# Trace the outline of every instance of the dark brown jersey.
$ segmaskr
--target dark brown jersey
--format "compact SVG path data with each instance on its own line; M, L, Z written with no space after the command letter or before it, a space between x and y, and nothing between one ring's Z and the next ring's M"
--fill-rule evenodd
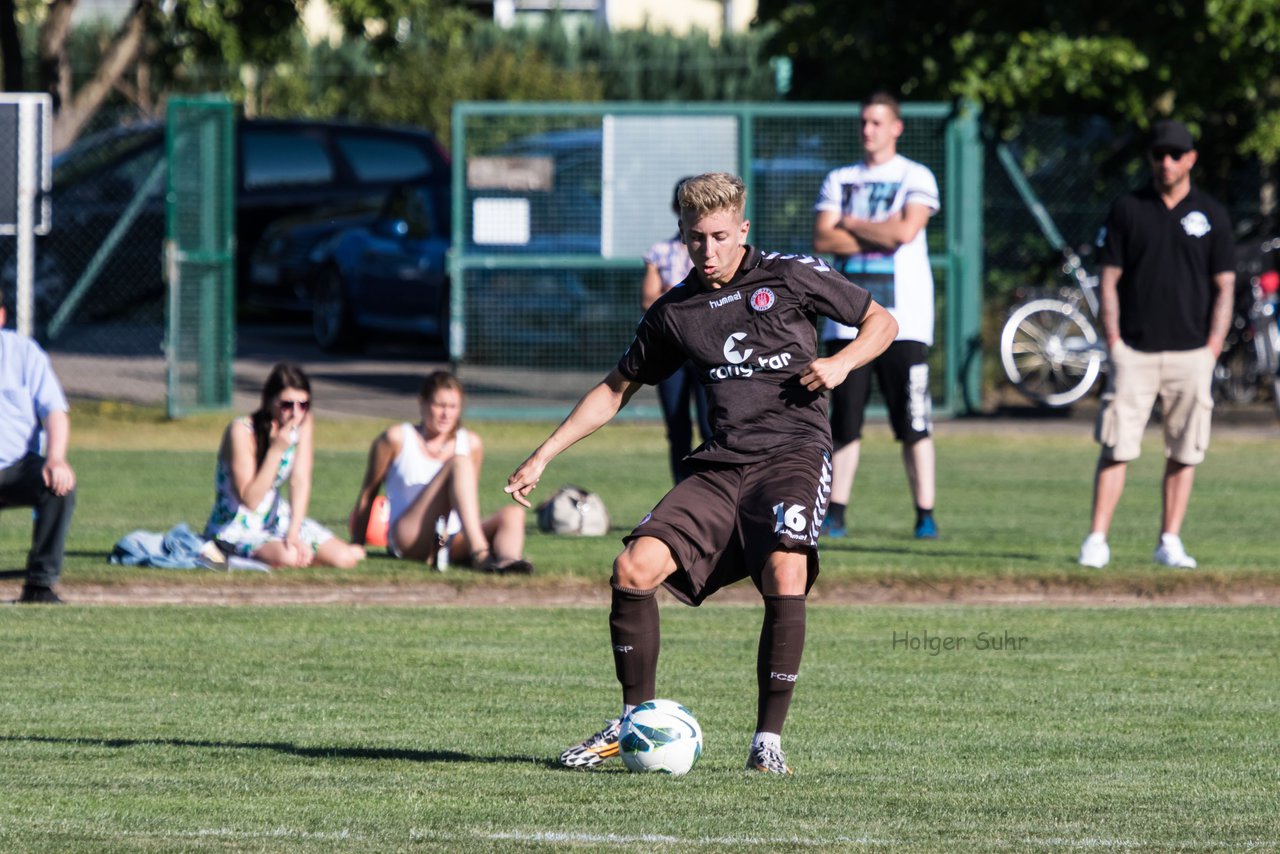
M691 455L698 460L731 463L755 461L805 443L830 448L830 439L825 394L807 391L798 380L817 355L816 319L822 315L848 325L859 325L872 301L867 291L853 284L819 258L763 252L749 246L739 274L728 286L708 288L693 271L681 286L671 289L652 305L641 320L634 341L618 363L618 371L629 380L653 385L675 372L687 360L691 360L707 393L714 436Z

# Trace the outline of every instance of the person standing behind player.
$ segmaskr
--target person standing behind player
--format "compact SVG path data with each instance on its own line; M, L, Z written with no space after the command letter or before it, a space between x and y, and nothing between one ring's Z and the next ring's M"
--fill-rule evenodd
M684 459L692 451L693 425L690 416L690 400L692 396L699 429L703 443L711 438L711 431L708 419L706 394L693 365L687 364L659 384L657 388L666 428L673 479L677 484L693 472ZM664 293L682 284L693 268L688 252L678 232L669 239L653 244L644 255L645 275L642 285L642 307L645 311ZM672 199L672 211L679 216L678 181Z
M861 434L873 373L886 400L891 426L902 447L903 461L916 510L915 537L935 538L938 532L933 516L935 497L935 468L928 358L934 330L934 288L925 233L927 221L940 207L936 178L928 168L897 153L897 141L903 131L899 103L890 95L879 91L868 98L860 111L864 161L834 170L827 175L815 205L814 250L835 255L837 267L851 281L863 287L894 316L900 326L897 338L872 365L861 367L832 392L831 421L834 451L833 499L826 529L830 536L846 535L845 514L859 462ZM828 318L822 331L828 354L838 351L858 331Z
M67 536L75 505L76 474L66 459L70 430L69 405L47 354L31 339L4 328L7 318L3 296L0 292L0 507L34 507L32 545L27 557L25 584L18 602L33 604L62 604L62 600L52 588L60 578ZM45 440L41 451L42 432Z
M1157 396L1161 399L1166 461L1163 479L1161 533L1153 557L1157 563L1176 568L1196 568L1196 560L1186 553L1180 534L1194 480L1195 468L1204 458L1209 438L1212 407L1211 383L1215 365L1231 322L1236 276L1232 225L1224 206L1191 184L1190 173L1197 157L1190 131L1177 121L1156 122L1149 152L1153 183L1114 202L1101 235L1100 317L1110 356L1109 387L1098 417L1096 436L1101 448L1095 476L1091 529L1081 546L1079 564L1102 569L1110 560L1107 532L1124 487L1128 462L1139 457L1143 434Z
M713 172L688 179L679 187L680 229L696 273L663 296L644 314L633 341L612 372L582 397L568 417L511 475L505 490L524 506L548 464L561 452L606 424L643 384L656 384L691 360L705 379L716 434L689 458L694 474L675 486L630 534L613 566L610 633L616 673L622 687L624 716L636 705L654 698L660 640L657 589L661 584L685 604L698 605L721 587L750 576L765 600L757 664L757 723L747 770L788 774L780 737L798 675L805 634L805 598L819 570L816 545L829 494L830 436L823 392L839 385L850 371L878 356L894 337L898 326L888 313L819 259L762 252L746 243L750 223L744 219L746 188L739 177ZM561 765L590 768L618 754L619 717L598 733L561 753ZM859 327L861 335L833 356L817 359L816 317L821 313Z

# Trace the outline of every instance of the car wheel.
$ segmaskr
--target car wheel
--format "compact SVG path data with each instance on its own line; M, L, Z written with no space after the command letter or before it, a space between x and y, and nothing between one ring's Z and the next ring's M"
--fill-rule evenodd
M337 269L330 267L322 271L313 298L313 334L319 346L326 351L348 351L358 348L360 342L343 279Z

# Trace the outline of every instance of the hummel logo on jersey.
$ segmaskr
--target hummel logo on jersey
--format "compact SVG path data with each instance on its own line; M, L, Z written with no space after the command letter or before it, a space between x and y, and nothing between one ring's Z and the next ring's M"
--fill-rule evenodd
M743 298L741 292L734 292L718 299L709 300L708 305L712 308L717 308L730 302L739 301Z
M729 335L725 342L723 349L724 357L732 364L740 364L750 357L754 351L752 348L747 348L745 352L738 352L736 348L736 343L746 338L746 333L742 332L734 332ZM740 294L734 296L740 299Z
M819 272L828 272L831 268L824 263L821 259L806 255L787 254L783 254L776 252L772 252L762 256L767 260L794 260L804 264L812 266Z

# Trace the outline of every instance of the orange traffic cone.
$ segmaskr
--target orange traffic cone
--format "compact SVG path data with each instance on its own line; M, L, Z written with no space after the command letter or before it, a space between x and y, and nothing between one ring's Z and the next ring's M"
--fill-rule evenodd
M385 496L379 495L373 500L366 531L365 544L384 548L387 544L387 538L389 526L389 504Z

